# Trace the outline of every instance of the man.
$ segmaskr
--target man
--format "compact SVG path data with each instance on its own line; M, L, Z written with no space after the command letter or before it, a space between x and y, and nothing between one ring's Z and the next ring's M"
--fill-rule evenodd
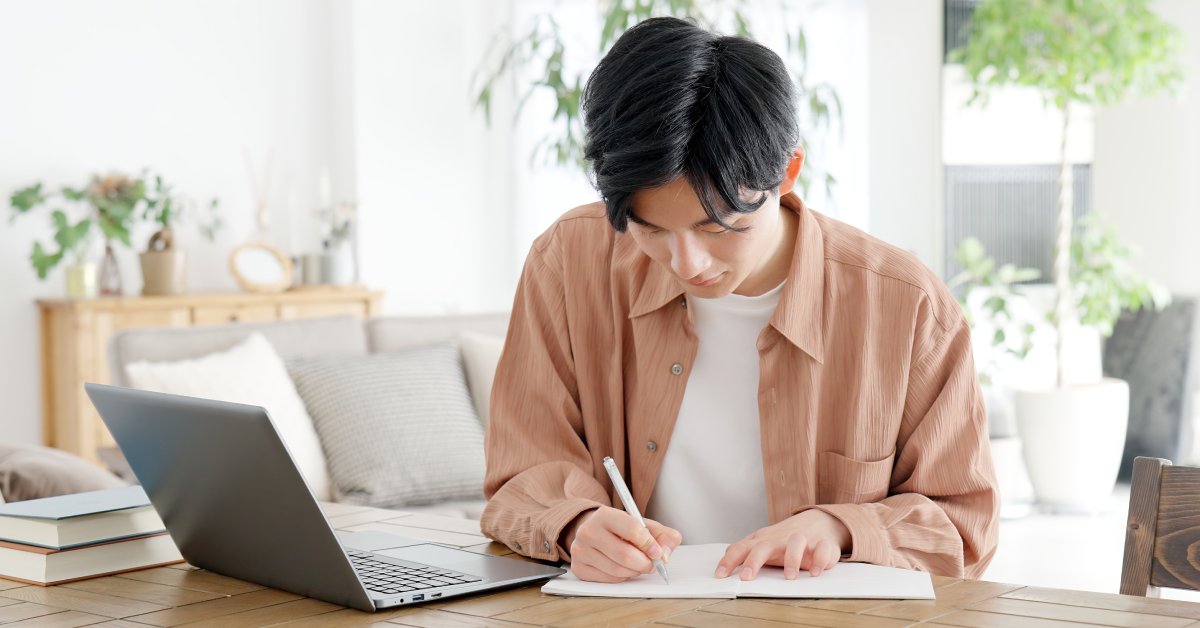
M533 244L518 288L506 344L496 375L487 438L485 534L530 557L568 560L581 579L615 583L645 573L681 543L732 542L713 574L753 579L763 565L783 566L788 579L805 570L816 576L842 559L911 568L957 577L979 577L996 550L998 499L966 321L946 287L914 258L851 227L809 211L791 189L803 160L790 78L779 56L749 40L715 35L681 20L656 17L625 32L591 75L583 99L588 156L602 201L567 212ZM616 459L648 524L649 532L621 509L601 463L605 455Z

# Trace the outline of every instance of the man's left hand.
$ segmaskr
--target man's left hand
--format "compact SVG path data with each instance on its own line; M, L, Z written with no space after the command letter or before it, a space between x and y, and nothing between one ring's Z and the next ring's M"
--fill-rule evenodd
M810 509L773 525L761 529L729 547L717 567L715 575L718 579L725 578L741 565L741 580L753 580L763 565L783 566L786 579L795 579L801 570L807 570L814 577L831 568L839 561L841 555L851 553L851 536L849 530L836 518L820 510Z

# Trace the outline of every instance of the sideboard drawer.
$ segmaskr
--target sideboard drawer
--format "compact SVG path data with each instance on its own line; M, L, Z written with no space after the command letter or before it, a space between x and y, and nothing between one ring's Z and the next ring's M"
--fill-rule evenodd
M368 304L360 302L320 303L286 304L280 306L280 318L285 320L307 318L325 317L343 315L351 315L363 318L369 317Z
M278 319L278 306L271 304L255 304L251 305L207 306L192 308L192 323L196 325L223 324L228 323L269 321Z

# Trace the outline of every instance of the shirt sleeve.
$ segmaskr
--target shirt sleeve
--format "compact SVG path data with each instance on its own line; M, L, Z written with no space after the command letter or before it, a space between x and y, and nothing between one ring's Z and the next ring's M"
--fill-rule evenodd
M846 560L915 569L957 578L979 578L995 553L998 535L999 499L989 445L986 418L976 377L968 326L961 318L953 328L938 335L913 365L888 496L878 502L859 504L831 504L811 506L840 519L852 536L852 552Z
M586 447L566 315L562 277L555 264L546 262L536 245L529 255L518 286L505 345L494 380L485 445L487 464L484 489L488 502L480 522L484 534L526 556L547 560L570 559L558 544L562 531L579 513L610 503L608 494L593 475L593 461Z

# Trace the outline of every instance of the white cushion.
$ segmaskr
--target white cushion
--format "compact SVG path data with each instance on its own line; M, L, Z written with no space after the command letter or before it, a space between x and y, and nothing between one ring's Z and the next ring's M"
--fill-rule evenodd
M504 337L470 331L464 331L461 335L461 352L467 380L476 412L483 425L487 425L491 391L496 370L504 345Z
M170 362L135 362L125 365L126 376L132 388L261 406L267 409L275 426L293 459L316 497L322 500L332 499L332 487L323 452L311 419L280 357L270 343L261 333L255 332L244 341L228 350L193 359Z

